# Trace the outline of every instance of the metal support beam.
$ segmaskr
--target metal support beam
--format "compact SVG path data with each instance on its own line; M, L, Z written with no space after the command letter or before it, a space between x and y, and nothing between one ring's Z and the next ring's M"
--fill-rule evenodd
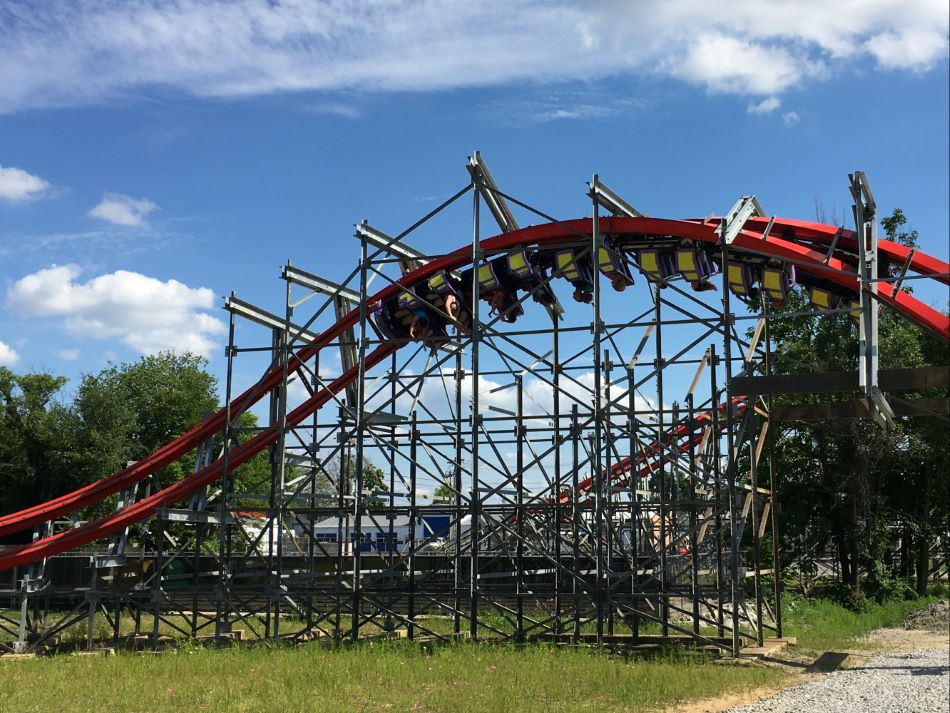
M356 236L370 245L391 255L398 260L402 273L406 274L430 262L429 258L423 253L407 245L402 241L387 234L371 226L365 220L355 226Z
M488 167L479 151L475 151L473 156L469 157L466 167L476 185L478 191L481 195L502 232L506 233L519 229L519 225L504 198L500 195L498 187Z
M359 305L359 295L357 291L303 270L288 263L282 268L281 277L297 285L328 296L343 298L352 309Z
M601 181L587 183L590 189L590 197L613 215L617 217L646 217L646 215L635 208L602 182Z
M850 191L854 201L853 210L858 248L859 316L859 384L872 405L871 414L877 423L883 427L894 426L893 413L879 387L878 378L879 345L878 334L878 306L876 301L878 290L878 254L876 203L864 172L857 171L849 175Z
M286 324L285 319L252 304L239 298L233 292L224 302L224 308L234 314L266 327L272 330L276 329L282 331ZM291 339L308 343L316 339L318 335L295 324L291 323L289 326Z
M722 237L725 244L730 245L742 230L748 220L754 217L765 216L761 205L755 196L750 194L741 196L734 204L725 217L724 222L718 227L716 232Z

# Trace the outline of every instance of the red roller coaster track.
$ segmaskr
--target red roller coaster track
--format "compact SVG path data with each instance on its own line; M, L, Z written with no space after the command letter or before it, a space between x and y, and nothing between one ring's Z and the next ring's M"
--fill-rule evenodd
M853 263L857 240L852 232L841 231L832 256L826 254L838 231L837 227L777 218L766 236L767 219L750 220L729 247L732 254L758 255L794 263L799 270L816 275L854 293L859 288ZM133 465L75 491L33 507L0 517L0 537L91 505L142 480L188 453L224 427L226 411L222 409L199 425ZM223 476L223 463L219 460L174 484L105 517L26 545L8 548L0 552L0 572L73 549L149 518L160 508L177 502ZM600 219L600 231L633 242L648 236L664 236L717 244L719 220L683 220L617 217ZM480 242L484 251L505 251L520 246L551 247L576 241L591 228L589 218L527 227ZM945 341L950 341L950 318L886 282L880 282L878 296L881 301ZM879 241L879 253L895 264L908 264L908 271L950 284L949 264L888 241ZM471 249L468 245L444 257L433 260L368 299L368 308L378 301L396 298L402 286L414 285L441 270L456 270L470 262ZM296 426L358 377L354 366L287 415L288 426ZM288 368L292 373L359 320L359 310L353 310L292 357ZM274 442L279 434L270 427L228 453L229 467L237 467ZM234 399L231 408L235 413L252 405L281 382L283 367L271 369L256 386ZM383 343L365 358L366 370L377 365L400 347L394 343Z

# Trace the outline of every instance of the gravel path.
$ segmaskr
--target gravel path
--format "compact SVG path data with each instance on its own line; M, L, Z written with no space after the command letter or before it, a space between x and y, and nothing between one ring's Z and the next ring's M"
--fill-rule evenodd
M730 709L730 713L940 713L947 712L950 698L950 659L947 648L874 655L862 664L830 673L820 680L804 683L752 704Z

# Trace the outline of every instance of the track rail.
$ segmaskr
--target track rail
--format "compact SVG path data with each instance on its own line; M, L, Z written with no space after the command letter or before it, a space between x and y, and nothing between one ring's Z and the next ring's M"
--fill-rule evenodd
M858 288L852 253L856 245L854 234L843 230L832 256L818 246L832 242L838 227L776 218L771 231L765 236L766 220L753 218L730 245L730 253L759 255L794 263L799 270L807 271L855 293ZM0 537L89 506L144 479L193 450L198 444L223 429L227 412L223 408L190 431L131 466L73 492L19 512L0 517ZM105 517L26 545L8 548L0 552L0 572L85 545L149 517L159 509L179 501L222 476L224 464L219 460L178 482ZM617 217L600 219L600 231L633 242L649 237L662 236L717 244L719 220L683 220ZM502 252L521 246L553 247L576 242L590 230L590 219L585 218L528 227L481 241L485 253ZM950 341L950 318L884 281L878 287L879 300L945 341ZM435 260L404 276L368 299L368 306L397 297L402 286L411 286L442 270L455 270L470 263L471 248L466 246ZM358 377L358 368L353 366L287 415L287 425L293 427L303 421ZM288 369L291 373L359 321L359 309L354 309L290 358ZM235 414L251 406L281 382L283 366L270 369L256 385L233 400L230 411ZM237 467L277 440L277 430L270 427L228 453L229 467ZM916 251L909 257L908 270L950 284L948 264ZM879 251L894 263L903 264L910 254L906 247L880 240ZM403 344L384 343L366 357L365 369L373 368Z

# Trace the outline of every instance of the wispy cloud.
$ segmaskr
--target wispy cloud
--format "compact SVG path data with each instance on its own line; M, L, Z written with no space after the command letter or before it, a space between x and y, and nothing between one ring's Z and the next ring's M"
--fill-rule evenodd
M771 96L757 102L755 102L748 105L747 111L752 114L768 114L773 112L781 106L781 102L777 97Z
M122 257L165 248L177 241L192 238L186 234L155 230L148 227L133 229L107 227L98 230L37 234L14 235L0 236L0 256L12 256L47 255L51 253L59 255L68 254L70 260L81 260L87 257L98 258L105 254Z
M116 225L128 227L139 227L144 224L147 216L157 208L156 204L148 199L135 199L125 195L116 193L109 193L98 204L89 211L89 216L101 219Z
M172 89L195 96L238 97L289 91L417 91L536 82L559 82L635 74L670 77L717 92L769 97L865 58L881 68L924 71L947 59L948 17L944 0L838 0L832 13L826 0L790 0L780 3L734 0L725 13L720 4L701 0L485 0L475 3L404 0L370 3L359 0L177 0L97 1L49 0L43 3L5 3L0 10L0 43L5 61L0 66L0 112L99 102L143 91Z
M7 167L0 165L0 199L9 202L23 202L35 199L41 196L46 192L50 185L47 181L22 169L14 167Z
M305 110L311 113L331 115L353 120L360 119L363 115L362 111L356 107L348 104L336 103L309 104Z
M639 98L621 97L589 89L583 90L566 89L560 92L545 91L523 92L491 102L484 107L484 111L492 118L502 123L514 126L527 126L557 121L586 120L595 120L633 114L651 105L651 101Z
M782 120L785 125L792 125L797 123L801 120L799 114L793 111L782 114Z

